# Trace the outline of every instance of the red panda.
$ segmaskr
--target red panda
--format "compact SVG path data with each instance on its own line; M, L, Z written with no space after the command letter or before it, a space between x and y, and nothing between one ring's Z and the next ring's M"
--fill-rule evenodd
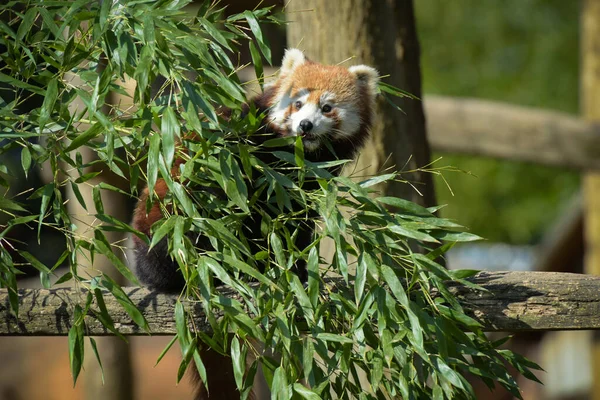
M262 135L257 135L258 141L279 137L301 136L304 147L305 159L314 162L353 158L366 141L372 123L374 104L377 92L378 74L374 68L363 65L346 68L341 66L325 65L310 61L299 49L288 49L285 53L279 75L273 83L265 87L265 91L250 101L260 114L265 116ZM135 237L136 272L140 281L150 289L162 292L180 292L185 282L176 262L170 258L166 238L151 249L142 241ZM146 213L146 202L149 194L146 187L134 212L133 227L149 236L151 225L163 217L159 204L154 204L150 211ZM207 367L209 389L214 378L216 386L213 390L218 391L223 390L223 375L233 375L223 364L223 360ZM300 249L304 249L311 243L314 226L310 226L297 236L295 245ZM156 195L162 199L168 194L165 182L159 179L155 186ZM215 396L222 399L236 398L234 381L232 377L228 381L233 385L231 397L227 397L222 391ZM306 269L304 265L296 265L296 271L302 281L306 281ZM249 218L249 232L260 235L260 227ZM270 154L264 152L261 160L267 164L275 161ZM201 388L198 398L207 398L206 392Z

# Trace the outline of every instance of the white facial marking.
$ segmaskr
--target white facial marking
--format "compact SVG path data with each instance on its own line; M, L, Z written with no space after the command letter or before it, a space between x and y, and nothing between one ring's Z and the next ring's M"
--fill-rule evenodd
M312 123L313 127L310 132L311 134L318 135L321 133L325 133L327 132L322 132L323 124L322 116L320 115L318 105L311 103L303 103L301 108L290 116L291 129L293 133L300 136L303 132L300 126L301 121L307 120Z
M324 92L316 104L314 100L308 101L310 92L306 89L299 90L293 97L289 89L280 92L276 101L269 113L270 123L294 136L302 136L305 150L310 151L317 151L322 145L323 141L327 136L331 139L342 138L350 139L358 130L361 122L360 115L357 105L350 103L337 103L334 94L329 92ZM300 123L306 120L312 124L312 129L307 133L303 132ZM332 108L330 112L322 112L323 105L328 105ZM300 101L300 109L295 105Z
M280 128L285 128L287 124L287 119L290 105L294 103L299 100L304 99L303 103L304 102L309 92L305 89L299 91L295 96L291 96L291 89L283 91L276 97L276 101L271 108L269 112L269 118L271 123Z
M340 104L337 108L338 117L341 123L338 129L335 133L336 136L346 137L347 138L353 136L358 130L360 126L361 122L360 116L358 111L355 106L347 104Z

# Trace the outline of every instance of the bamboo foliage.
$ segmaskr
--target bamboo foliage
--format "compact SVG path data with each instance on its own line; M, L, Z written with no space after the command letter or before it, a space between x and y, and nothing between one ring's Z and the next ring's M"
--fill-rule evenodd
M263 120L253 109L243 113L244 91L229 55L242 45L250 47L258 77L264 61L270 63L270 49L261 32L259 24L279 22L265 8L225 17L217 5L205 2L192 18L183 11L186 1L144 1L92 3L81 1L16 1L0 7L8 22L0 25L2 45L0 155L19 151L23 171L48 163L53 180L27 194L29 199L40 199L39 209L29 210L21 198L1 197L0 210L8 219L0 232L0 286L8 289L8 302L15 316L20 312L16 279L20 266L12 257L16 252L39 271L42 284L71 282L86 292L71 305L73 320L68 333L71 368L75 381L81 371L87 323L94 319L112 333L120 335L104 297L113 298L142 331L151 332L149 323L127 293L107 273L89 278L79 260L83 254L106 256L124 277L137 284L136 277L118 255L123 245L107 241L105 232L117 231L135 235L151 246L166 237L170 254L177 262L188 284L174 306L175 331L183 356L177 377L179 381L192 361L205 382L206 371L198 350L201 345L231 356L236 383L243 399L248 396L257 368L261 368L275 398L385 398L474 398L466 373L477 375L489 386L499 384L520 398L516 381L506 371L506 361L531 379L537 366L487 340L481 323L468 316L446 285L447 280L473 287L466 279L475 271L447 271L434 261L455 243L479 239L455 223L435 216L435 210L393 196L372 197L375 184L402 180L394 171L358 182L330 174L347 159L315 164L305 160L301 139L275 139L258 146L251 139ZM152 193L159 178L165 181L170 193L162 202L163 219L153 226L151 238L104 212L103 193L113 190L137 198L139 184L146 181ZM69 186L84 209L89 209L78 189L105 168L129 182L129 191L102 182L93 188L94 217L102 223L94 226L92 238L77 234L61 191ZM26 225L39 240L42 225L63 233L67 248L54 265L45 265L9 236L16 225ZM123 81L136 80L133 109L104 109L108 93L124 93ZM295 238L311 219L321 226L308 247L297 248ZM332 263L324 266L318 256L321 240L331 238L336 248ZM246 224L259 217L261 241L247 235ZM0 185L8 189L13 170L0 164ZM33 95L43 99L42 104L25 114L23 103ZM303 261L308 267L308 281L304 284L293 271ZM191 316L189 302L201 306L205 319L196 322ZM420 255L412 252L413 242L435 249ZM324 278L328 272L339 276L345 285L333 285ZM358 378L359 371L365 371L370 389L365 392ZM90 149L98 158L84 161L81 149ZM165 83L155 93L150 86L160 76ZM85 109L70 109L73 99L81 99ZM232 110L227 120L220 115L222 105ZM234 293L229 297L216 289L217 283ZM262 162L265 151L274 156L274 163ZM182 160L176 178L171 172L176 160ZM55 276L60 265L70 267L64 275ZM80 85L64 78L75 73ZM257 351L256 343L264 344L265 352ZM384 85L385 92L402 92Z

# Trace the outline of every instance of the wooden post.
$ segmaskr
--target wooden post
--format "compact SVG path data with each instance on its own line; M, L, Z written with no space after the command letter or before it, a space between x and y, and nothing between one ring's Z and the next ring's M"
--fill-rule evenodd
M583 117L591 121L600 121L600 0L584 0L582 4L581 21L581 77L580 98L581 110ZM600 173L589 173L583 176L583 185L585 200L585 213L584 220L586 245L585 262L584 268L586 273L600 276ZM600 349L600 337L593 335L592 350L592 383L590 399L600 400Z
M86 340L83 381L85 400L100 400L104 399L121 400L129 400L134 398L134 391L132 365L129 344L116 337L103 337L97 339L97 345L102 361L104 372L104 383L102 379L102 370L93 354L91 345ZM79 234L88 237L94 237L94 227L101 223L95 218L95 206L93 200L93 187L101 182L106 182L118 187L128 190L124 185L124 181L111 172L104 170L100 175L89 181L87 185L80 185L80 191L86 205L87 211L77 200L71 187L67 184L66 191L69 202L67 206L72 219L77 227ZM96 255L92 264L90 256L79 255L79 263L91 275L101 272L107 273L121 285L128 283L116 270L106 257ZM110 191L103 191L102 196L105 212L121 221L128 221L127 199L121 194ZM105 235L110 243L121 243L126 238L122 232L106 232ZM93 160L96 156L92 149L86 147L77 150L86 163ZM74 109L84 109L79 98L69 105ZM73 84L81 84L80 78L72 74L69 78ZM111 94L108 101L118 105L118 99ZM109 107L104 104L103 113L109 113Z

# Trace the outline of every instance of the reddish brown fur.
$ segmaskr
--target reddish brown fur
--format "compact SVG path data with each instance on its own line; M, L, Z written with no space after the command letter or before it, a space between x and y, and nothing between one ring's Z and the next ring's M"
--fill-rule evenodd
M152 225L163 217L163 214L160 207L160 202L153 202L152 206L149 212L146 215L146 203L149 196L149 188L146 186L141 194L137 205L134 211L132 225L138 230L146 235L150 236L150 230ZM164 179L160 178L156 182L154 188L154 193L157 199L163 200L167 195L169 190L167 184ZM174 162L171 171L172 176L175 177L178 175L179 167L185 161L178 157ZM141 239L135 235L133 235L133 241L141 243Z

